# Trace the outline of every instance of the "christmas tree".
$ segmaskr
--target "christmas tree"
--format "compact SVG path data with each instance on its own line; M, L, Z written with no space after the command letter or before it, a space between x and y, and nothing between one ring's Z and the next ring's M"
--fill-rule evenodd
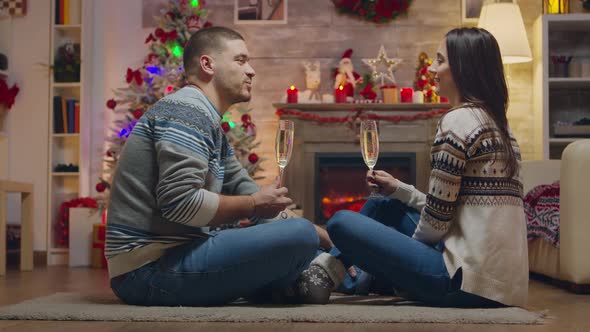
M125 77L128 86L114 90L115 98L108 100L106 104L107 108L119 115L113 126L111 136L107 138L108 146L104 157L105 165L102 175L96 185L96 189L99 194L100 207L105 208L112 179L119 156L135 124L148 108L164 96L174 92L186 84L183 68L183 50L188 40L193 33L203 28L210 27L211 23L207 21L208 12L205 8L205 0L169 0L160 17L155 17L158 27L146 38L145 43L149 45L149 52L145 58L142 66L134 70L128 67ZM256 128L251 118L249 109L238 109L242 125L237 127L232 120L231 112L225 113L221 127L225 132L229 142L233 146L236 156L252 177L256 179L255 174L261 170L260 163L264 160L251 151L259 145L255 142Z
M431 72L428 69L432 63L432 60L428 58L428 55L423 52L419 54L415 77L414 86L414 91L422 91L424 94L424 101L432 103L438 102L438 97L436 93L436 83L434 79L435 75Z

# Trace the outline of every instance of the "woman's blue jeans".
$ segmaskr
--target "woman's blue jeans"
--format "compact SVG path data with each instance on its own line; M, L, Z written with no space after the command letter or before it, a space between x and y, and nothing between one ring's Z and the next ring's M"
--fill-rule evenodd
M382 289L401 290L409 294L412 298L430 305L461 307L493 307L502 305L494 301L461 291L460 287L462 279L460 269L452 279L448 273L442 255L442 242L433 247L411 238L418 224L420 215L417 211L394 199L386 197L371 199L364 205L360 213L345 210L337 212L328 223L327 230L335 246L330 253L339 258L347 267L354 265L373 276Z
M191 243L170 249L166 254L156 261L111 280L111 288L120 299L129 304L153 306L210 306L227 304L241 297L248 297L262 301L269 299L274 290L282 289L293 283L315 256L319 243L317 233L310 222L299 218L259 225L246 228L230 229L212 233L210 237L196 240Z

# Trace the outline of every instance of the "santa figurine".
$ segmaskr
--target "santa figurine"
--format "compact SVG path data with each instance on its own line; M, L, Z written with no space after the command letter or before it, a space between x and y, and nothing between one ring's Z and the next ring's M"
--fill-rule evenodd
M358 73L354 71L353 65L351 59L351 57L353 50L349 49L344 52L340 61L338 69L335 72L335 78L334 89L338 89L340 85L342 85L347 97L354 99L354 91L356 87L357 83L362 83L363 79Z

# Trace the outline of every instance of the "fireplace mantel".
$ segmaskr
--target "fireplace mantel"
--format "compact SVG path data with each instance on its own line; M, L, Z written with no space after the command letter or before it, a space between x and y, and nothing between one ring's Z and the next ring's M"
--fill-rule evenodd
M358 134L358 128L342 123L323 123L312 120L306 120L293 115L281 115L280 119L288 119L293 121L295 125L295 134L292 158L285 172L285 184L289 189L289 195L303 211L303 217L313 221L316 215L316 202L315 191L317 154L357 153L361 156ZM398 152L415 154L416 168L416 187L422 191L426 189L430 170L429 154L437 123L441 116L436 116L431 118L399 122L379 121L380 143L380 153L391 153ZM350 103L334 104L296 104L274 103L276 109L294 110L321 116L342 117L354 110L362 110L384 116L399 115L412 115L429 111L450 108L450 104L354 104ZM361 160L358 167L365 167ZM379 162L375 168L379 170Z
M272 105L277 109L293 109L301 111L319 111L323 112L334 111L343 111L362 110L378 112L392 112L399 111L399 114L408 114L410 111L415 112L422 112L439 109L449 109L452 105L445 103L398 103L394 104L376 103L360 103L358 104L352 103L275 103Z

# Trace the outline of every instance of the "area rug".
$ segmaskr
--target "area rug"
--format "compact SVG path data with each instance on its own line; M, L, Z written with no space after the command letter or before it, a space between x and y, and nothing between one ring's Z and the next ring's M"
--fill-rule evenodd
M57 293L49 296L38 298L0 308L0 319L21 320L104 321L147 321L170 322L176 321L205 322L315 322L378 323L454 323L477 324L543 324L544 314L531 312L521 308L475 309L439 308L422 306L416 303L393 297L373 296L362 297L344 296L333 296L329 305L309 305L285 306L255 305L243 302L221 307L145 307L124 305L114 295L108 294L93 295L73 293Z

